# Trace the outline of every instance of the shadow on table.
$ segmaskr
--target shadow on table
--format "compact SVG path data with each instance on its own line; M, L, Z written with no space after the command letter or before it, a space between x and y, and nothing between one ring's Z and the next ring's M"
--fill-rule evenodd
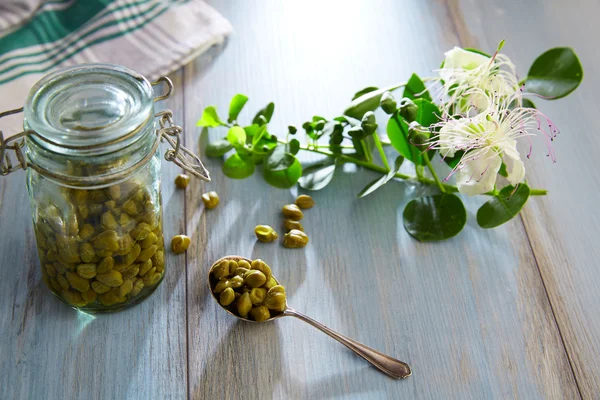
M340 382L350 382L364 374L364 368L324 377L315 381L302 382L287 368L278 321L261 324L246 323L241 320L232 325L231 329L220 334L221 339L205 362L198 384L191 383L194 388L192 399L231 399L235 398L254 399L263 399L276 397L287 398L334 398L351 394ZM377 387L360 386L354 388L356 393L376 391Z

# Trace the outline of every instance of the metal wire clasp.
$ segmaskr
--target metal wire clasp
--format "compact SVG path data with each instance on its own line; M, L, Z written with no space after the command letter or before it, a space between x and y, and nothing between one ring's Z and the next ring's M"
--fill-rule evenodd
M181 134L183 130L180 126L174 124L172 117L172 111L168 109L154 115L159 118L160 129L157 131L162 140L166 140L172 148L165 151L165 159L172 162L194 176L208 182L211 180L209 173L198 156L181 144Z
M25 169L28 167L26 158L22 150L25 143L24 138L32 132L30 131L23 131L6 139L4 139L3 131L0 131L0 175L5 176L19 169ZM18 109L15 109L0 113L0 118L10 115L19 113L23 111L22 107ZM13 165L8 150L13 150L18 163L17 165Z

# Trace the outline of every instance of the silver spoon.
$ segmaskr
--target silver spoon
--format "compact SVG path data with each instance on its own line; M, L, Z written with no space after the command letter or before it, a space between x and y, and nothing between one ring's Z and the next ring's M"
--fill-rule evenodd
M283 312L268 319L261 322L268 322L283 317L291 316L299 319L313 326L339 342L370 363L382 372L395 379L406 378L411 375L411 370L409 365L401 361L384 354L356 341L336 332L324 325L297 311L286 304L286 308ZM212 290L210 274L213 268L223 260L233 260L237 261L244 260L251 264L252 260L239 256L226 256L216 261L211 267L209 271L208 283L210 292L217 303L222 308L230 314L243 321L257 323L257 321L243 318L236 315L220 304L218 299Z

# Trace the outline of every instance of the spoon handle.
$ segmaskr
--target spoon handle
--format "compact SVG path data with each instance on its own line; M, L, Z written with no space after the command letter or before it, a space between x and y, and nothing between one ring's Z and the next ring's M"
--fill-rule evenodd
M411 370L408 364L384 354L356 341L336 332L324 325L301 313L289 307L284 312L284 316L292 316L306 322L341 343L384 373L391 377L396 379L405 378L411 375Z

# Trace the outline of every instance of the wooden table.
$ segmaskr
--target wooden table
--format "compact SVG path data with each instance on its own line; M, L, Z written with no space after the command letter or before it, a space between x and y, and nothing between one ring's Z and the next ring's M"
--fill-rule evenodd
M418 190L408 183L393 182L362 201L355 196L377 174L351 168L335 177L329 188L313 194L318 206L308 212L304 223L312 241L306 249L294 251L255 242L252 230L257 223L280 225L279 207L292 201L297 191L272 189L258 176L240 182L224 178L218 160L206 160L214 180L209 184L194 182L184 193L171 184L179 171L172 165L163 166L166 237L186 232L193 240L187 255L169 255L167 279L149 300L125 312L94 317L74 312L52 296L41 281L23 173L0 179L0 399L234 399L241 398L540 399L600 398L600 263L597 160L600 140L596 130L598 83L598 2L551 0L518 1L386 0L355 2L313 1L214 1L210 2L231 21L236 30L225 49L211 51L172 76L178 91L168 105L186 128L186 145L196 150L206 142L195 125L204 106L213 104L225 111L231 96L241 91L251 97L247 107L256 110L272 100L277 104L271 130L281 133L290 122L299 125L313 115L337 116L355 91L369 85L387 85L407 78L414 70L424 76L439 65L445 51L455 45L479 47L491 53L502 38L507 40L505 51L524 74L535 56L550 47L567 44L577 49L586 72L584 83L568 100L538 103L563 130L556 144L557 165L540 156L527 164L530 184L549 189L549 197L531 199L520 217L495 230L478 229L474 216L483 199L465 198L470 220L461 235L445 242L424 244L411 239L402 226L402 209ZM230 253L268 260L288 289L290 304L337 330L412 364L414 376L399 382L385 376L335 342L302 322L287 319L262 325L240 323L220 310L210 298L205 277L211 261ZM199 196L207 190L217 190L223 200L218 209L205 211Z

